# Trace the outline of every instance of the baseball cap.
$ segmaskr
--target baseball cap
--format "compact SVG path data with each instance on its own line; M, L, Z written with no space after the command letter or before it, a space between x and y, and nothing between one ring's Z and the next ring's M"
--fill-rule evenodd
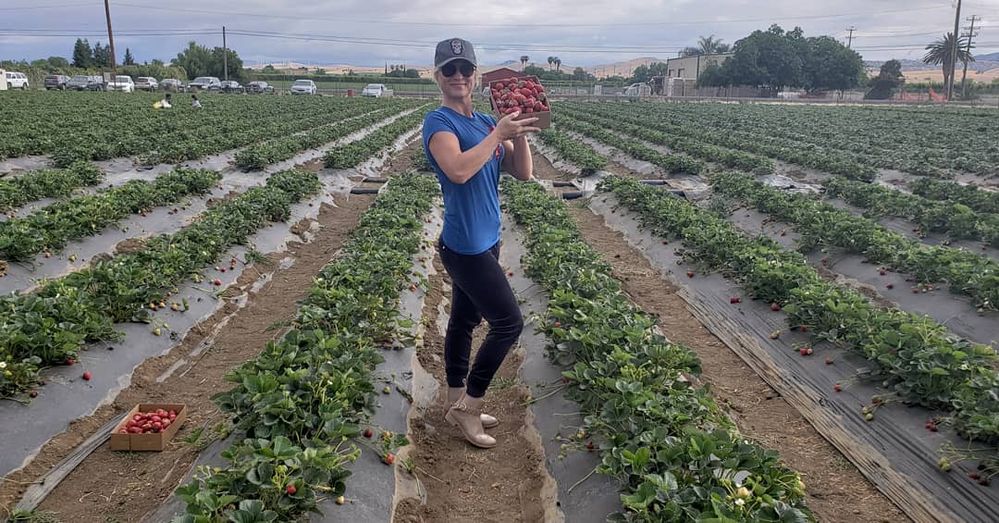
M477 66L473 45L466 40L458 38L453 38L441 41L437 44L434 63L435 69L455 60L465 60Z

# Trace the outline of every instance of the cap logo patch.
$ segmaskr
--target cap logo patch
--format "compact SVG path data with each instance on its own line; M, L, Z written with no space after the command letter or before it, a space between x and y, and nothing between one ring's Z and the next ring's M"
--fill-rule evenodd
M461 41L457 39L450 41L451 49L454 55L461 55L463 52L463 45Z

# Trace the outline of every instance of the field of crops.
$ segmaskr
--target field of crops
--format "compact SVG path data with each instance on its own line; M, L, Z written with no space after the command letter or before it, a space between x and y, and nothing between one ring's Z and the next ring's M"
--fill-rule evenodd
M170 110L153 110L156 94L0 93L0 440L0 505L25 520L226 522L231 521L636 521L995 521L999 514L999 359L999 126L994 111L933 108L556 102L553 127L533 137L536 182L502 181L504 243L500 259L530 324L487 395L487 407L501 416L497 449L475 453L441 421L442 345L450 292L433 242L441 229L442 201L418 140L422 117L437 101L393 98L205 96L200 111L181 93ZM112 451L109 437L170 434L160 452ZM182 425L160 415L158 404L183 405ZM126 416L137 405L150 416Z

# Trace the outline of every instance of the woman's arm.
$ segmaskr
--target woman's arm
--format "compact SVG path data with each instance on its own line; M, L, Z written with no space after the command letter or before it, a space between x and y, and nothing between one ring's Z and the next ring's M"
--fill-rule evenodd
M433 134L428 143L431 154L438 165L450 181L457 184L464 184L474 176L492 158L497 147L507 145L503 142L515 141L519 143L523 141L520 154L527 154L527 160L516 163L514 168L521 168L517 171L522 177L526 171L527 180L533 171L530 156L530 149L526 141L526 134L540 130L530 125L538 120L534 117L514 120L519 115L518 111L502 117L492 131L482 142L462 153L457 136L453 132L439 131Z
M513 140L508 140L504 142L505 154L502 168L519 180L526 181L532 179L533 169L533 159L529 143L525 135Z
M441 131L434 133L429 142L429 147L435 161L450 181L457 184L464 184L469 180L492 158L493 154L501 142L497 133L494 129L482 142L462 153L457 136L451 132Z

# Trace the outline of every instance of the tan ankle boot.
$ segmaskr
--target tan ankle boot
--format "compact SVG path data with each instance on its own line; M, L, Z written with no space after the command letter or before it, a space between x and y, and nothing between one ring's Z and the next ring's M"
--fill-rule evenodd
M447 394L447 406L450 408L459 398L466 389L463 387L449 387ZM489 414L481 413L480 418L483 427L487 429L495 427L499 425L499 420Z
M480 448L493 448L497 442L493 437L485 433L480 419L481 409L484 402L484 398L472 398L463 392L455 403L450 407L445 416L446 421L458 426L469 443Z

